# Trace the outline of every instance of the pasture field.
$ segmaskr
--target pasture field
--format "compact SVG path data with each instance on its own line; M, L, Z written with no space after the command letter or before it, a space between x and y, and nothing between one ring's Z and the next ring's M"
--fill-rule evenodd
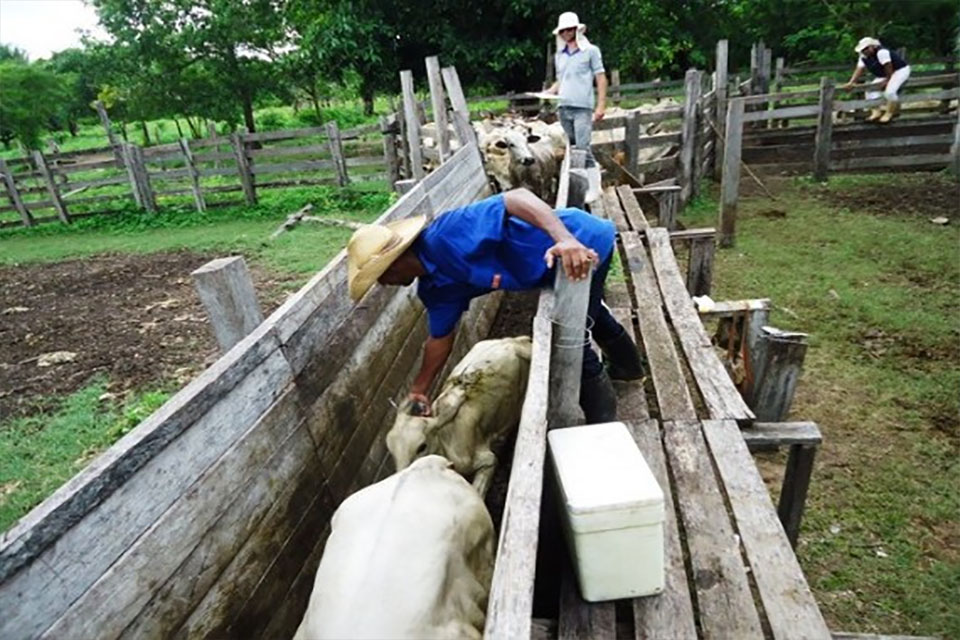
M736 248L717 251L713 299L770 297L775 307L770 320L777 327L810 333L810 345L791 418L817 421L825 437L815 467L798 549L801 564L832 629L878 633L960 637L960 613L955 596L960 590L960 321L956 308L960 287L960 211L960 185L935 173L832 176L828 186L801 179L764 178L777 199L772 201L758 190L740 201ZM716 202L708 196L681 216L687 226L716 225ZM760 467L776 497L784 460L765 454ZM951 219L945 227L930 222L939 215Z
M354 221L370 221L388 207L392 197L383 184L341 189L326 187L261 191L259 205L210 208L204 215L185 207L167 207L154 216L133 210L119 215L80 219L69 228L56 222L30 229L15 228L0 231L0 530L6 529L106 447L128 431L219 355L189 273L212 258L242 254L250 267L265 316L343 248L351 230L305 222L271 241L270 235L289 214L312 202L315 215ZM73 359L47 367L39 366L39 355L68 351Z

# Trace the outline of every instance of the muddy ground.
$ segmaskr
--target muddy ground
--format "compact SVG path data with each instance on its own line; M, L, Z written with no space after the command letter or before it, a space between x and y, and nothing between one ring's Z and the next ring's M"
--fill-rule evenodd
M887 185L873 183L842 189L829 189L820 185L813 187L818 197L836 208L845 208L869 213L873 215L912 216L928 218L947 217L954 225L960 221L960 183L936 173L915 173L910 175L898 174L896 180Z
M179 387L218 357L218 350L189 273L216 256L185 251L137 255L103 256L52 263L0 267L0 418L36 413L57 399L85 386L94 375L105 375L110 381L110 391L119 395L130 390ZM282 287L286 279L251 268L265 316L276 308L285 296ZM41 367L42 355L69 351L68 361Z

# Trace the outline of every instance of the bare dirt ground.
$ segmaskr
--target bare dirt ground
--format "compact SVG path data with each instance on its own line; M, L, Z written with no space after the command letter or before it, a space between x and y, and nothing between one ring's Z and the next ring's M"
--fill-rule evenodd
M932 173L916 173L907 175L897 175L896 180L887 185L873 184L856 186L841 190L817 187L817 196L835 207L869 212L874 215L916 216L928 218L946 217L956 224L960 211L960 184L945 177Z
M0 417L33 414L52 401L83 387L94 375L103 374L109 377L111 392L119 394L134 389L150 389L173 384L182 385L219 355L189 273L215 256L185 251L139 255L102 256L47 264L0 267ZM279 305L284 296L280 288L285 279L251 268L265 316ZM71 361L39 367L41 355L64 351L76 354Z

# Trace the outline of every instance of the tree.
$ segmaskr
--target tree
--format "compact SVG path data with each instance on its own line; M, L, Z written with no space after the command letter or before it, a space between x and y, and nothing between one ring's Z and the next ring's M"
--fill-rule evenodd
M197 89L212 91L215 104L222 95L230 95L239 104L247 130L254 131L253 105L257 97L276 85L278 79L270 64L287 40L284 15L286 0L93 0L103 25L120 46L129 47L134 58L151 73L159 88L181 98L184 106L192 103L209 105L210 97L195 93Z
M25 64L29 62L28 57L25 51L14 46L0 43L0 63L10 61Z
M13 140L18 139L27 149L35 149L39 147L41 134L46 130L51 129L60 111L61 104L67 97L67 91L58 76L38 66L15 61L8 60L0 63L0 113L0 139L8 149Z

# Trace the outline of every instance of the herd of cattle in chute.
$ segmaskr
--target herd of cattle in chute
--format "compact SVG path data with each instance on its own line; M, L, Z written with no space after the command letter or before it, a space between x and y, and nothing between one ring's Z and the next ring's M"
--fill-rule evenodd
M546 201L551 202L556 192L560 168L567 144L567 138L559 122L550 123L540 118L524 118L515 114L489 115L472 122L490 184L494 191L503 191L519 187L526 187ZM594 130L592 140L593 144L612 149L609 160L625 166L624 138L626 130L621 126L609 129ZM426 154L425 169L428 173L438 166L436 125L431 121L421 127L421 140ZM655 103L642 105L629 111L615 106L607 110L606 119L622 118L632 111L648 113L680 105L671 97ZM641 148L637 159L640 163L666 157L675 151L675 145L665 144L657 146L646 146ZM678 127L665 121L640 125L640 137L675 131ZM456 151L460 146L451 124L448 128L448 138L451 150Z

